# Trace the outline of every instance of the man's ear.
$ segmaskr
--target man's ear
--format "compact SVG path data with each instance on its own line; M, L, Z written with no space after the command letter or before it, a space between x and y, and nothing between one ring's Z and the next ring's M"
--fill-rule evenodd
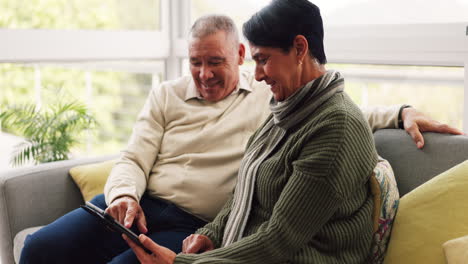
M294 40L293 46L296 51L296 56L298 60L298 61L302 62L307 54L308 54L308 42L306 38L302 35L297 35Z
M244 63L245 58L245 54L246 50L245 51L245 46L242 42L241 44L240 42L238 52L239 56L239 60L238 64L241 65Z

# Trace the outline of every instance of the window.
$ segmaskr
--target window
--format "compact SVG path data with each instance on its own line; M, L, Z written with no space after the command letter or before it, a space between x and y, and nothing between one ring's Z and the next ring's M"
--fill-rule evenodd
M159 16L160 0L135 0L131 1L119 0L40 0L31 2L30 0L2 0L0 4L0 27L11 29L59 29L126 30L159 30L161 25Z
M326 25L348 25L352 24L367 25L411 24L457 23L468 21L468 1L464 0L400 0L386 1L364 0L345 0L337 1L317 0L313 2L320 7L322 11Z
M222 14L226 14L230 16L234 21L240 30L243 23L249 19L251 15L252 15L270 2L269 0L260 0L252 1L246 0L230 1L208 0L199 0L191 2L192 6L192 19L191 23L193 23L197 18L207 14L217 13Z
M82 139L87 143L79 149L74 151L75 155L99 155L119 152L127 143L137 116L143 105L152 86L158 84L164 74L164 63L160 61L148 61L132 62L118 61L102 63L96 62L65 64L0 64L0 86L3 94L0 100L0 105L4 105L27 103L35 103L45 106L61 100L79 100L87 105L99 123L98 130L93 134L89 134L86 139Z
M74 156L107 154L116 153L123 148L128 140L133 125L151 87L165 78L167 65L166 60L170 56L169 19L169 7L171 2L167 0L137 0L133 1L113 0L37 0L33 3L25 0L5 0L0 3L0 70L0 103L2 107L10 103L35 102L42 106L59 99L55 92L60 89L71 97L85 101L95 114L100 125L97 133L88 135L85 145L72 151Z
M345 81L345 90L359 106L384 105L389 105L405 103L409 104L426 114L441 122L449 124L462 130L463 112L464 78L464 69L461 67L443 67L409 66L367 65L331 64L326 68L339 70L344 75Z

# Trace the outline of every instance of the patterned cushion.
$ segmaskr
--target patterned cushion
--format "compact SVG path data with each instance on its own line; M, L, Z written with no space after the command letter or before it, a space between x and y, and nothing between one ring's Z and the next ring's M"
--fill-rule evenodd
M379 161L370 180L370 185L371 191L374 196L374 202L375 206L374 215L374 234L371 258L371 263L383 263L390 236L393 223L399 203L399 194L394 174L389 162L379 157Z

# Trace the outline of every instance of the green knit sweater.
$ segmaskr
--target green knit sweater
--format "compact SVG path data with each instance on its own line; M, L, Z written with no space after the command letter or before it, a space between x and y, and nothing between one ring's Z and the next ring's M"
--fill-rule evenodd
M333 96L301 123L289 130L287 135L270 157L259 167L255 187L251 213L242 239L224 248L219 248L223 238L224 228L231 209L232 199L230 199L215 219L196 232L208 236L218 249L200 254L178 254L175 263L344 263L364 263L370 251L372 236L372 218L373 202L368 185L368 180L377 162L377 156L371 131L360 110L345 93L338 93Z

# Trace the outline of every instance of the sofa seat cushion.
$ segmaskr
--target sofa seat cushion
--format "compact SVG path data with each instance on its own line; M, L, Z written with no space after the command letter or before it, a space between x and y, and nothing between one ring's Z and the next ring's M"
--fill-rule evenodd
M468 234L468 205L467 201L468 197L468 160L429 180L428 181L401 198L394 224L388 249L384 264L394 264L417 263L434 264L445 263L445 258L442 245L447 241L456 238L464 236Z
M15 236L14 241L14 248L13 246L14 254L14 259L16 263L19 263L19 259L21 254L22 249L24 245L25 240L28 235L33 233L37 231L43 227L44 226L40 226L36 227L33 227L25 229L21 231Z

